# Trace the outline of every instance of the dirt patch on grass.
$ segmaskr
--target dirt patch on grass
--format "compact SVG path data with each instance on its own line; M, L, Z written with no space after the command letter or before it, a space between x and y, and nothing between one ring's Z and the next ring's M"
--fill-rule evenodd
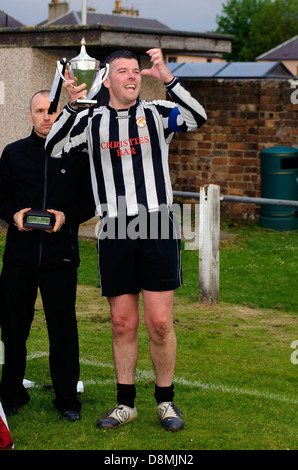
M201 322L216 323L222 319L231 323L231 325L237 326L242 323L252 326L255 324L262 325L267 328L277 329L288 326L293 328L297 323L297 315L289 313L285 313L278 310L272 310L252 308L250 306L221 303L210 305L204 304L199 302L191 303L182 297L176 296L174 302L174 316L175 322L181 324L188 323L196 325ZM82 286L78 286L77 293L77 313L79 321L110 321L109 305L107 299L101 296L100 290L97 288ZM140 295L140 311L142 316L143 307L142 302L142 298Z

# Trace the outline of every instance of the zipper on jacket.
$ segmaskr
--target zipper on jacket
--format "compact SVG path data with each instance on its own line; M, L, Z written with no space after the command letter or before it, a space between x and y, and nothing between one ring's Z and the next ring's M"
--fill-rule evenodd
M44 192L43 196L42 209L45 210L46 208L47 185L48 183L47 173L48 167L48 156L46 152L44 151L45 158L44 163ZM40 237L39 256L39 268L41 265L42 256L43 246L43 240L44 234L42 230L41 229Z

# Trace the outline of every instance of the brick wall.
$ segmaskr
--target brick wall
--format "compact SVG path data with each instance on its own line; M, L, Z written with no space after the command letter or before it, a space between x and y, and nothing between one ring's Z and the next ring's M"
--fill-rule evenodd
M260 164L260 151L274 146L285 146L298 147L298 105L292 104L291 97L293 90L287 80L269 80L189 80L185 82L192 94L196 96L205 108L209 119L206 124L196 132L176 135L170 147L170 169L174 190L199 192L201 186L212 183L220 186L222 195L254 197L261 197ZM221 207L221 214L235 218L258 219L259 207L253 204L222 202Z

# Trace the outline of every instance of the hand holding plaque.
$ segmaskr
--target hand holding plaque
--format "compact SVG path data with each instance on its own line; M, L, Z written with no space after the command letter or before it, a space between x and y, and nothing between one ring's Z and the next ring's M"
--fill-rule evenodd
M29 229L38 229L52 231L54 227L55 221L55 215L45 210L29 210L31 211L26 212L24 216L23 227Z

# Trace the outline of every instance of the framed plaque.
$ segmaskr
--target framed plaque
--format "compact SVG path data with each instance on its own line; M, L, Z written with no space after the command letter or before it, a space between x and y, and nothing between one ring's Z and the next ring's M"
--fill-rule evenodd
M54 214L52 214L45 210L30 210L26 214L25 213L23 226L26 228L38 229L45 230L52 230L54 226L55 222L55 218Z

